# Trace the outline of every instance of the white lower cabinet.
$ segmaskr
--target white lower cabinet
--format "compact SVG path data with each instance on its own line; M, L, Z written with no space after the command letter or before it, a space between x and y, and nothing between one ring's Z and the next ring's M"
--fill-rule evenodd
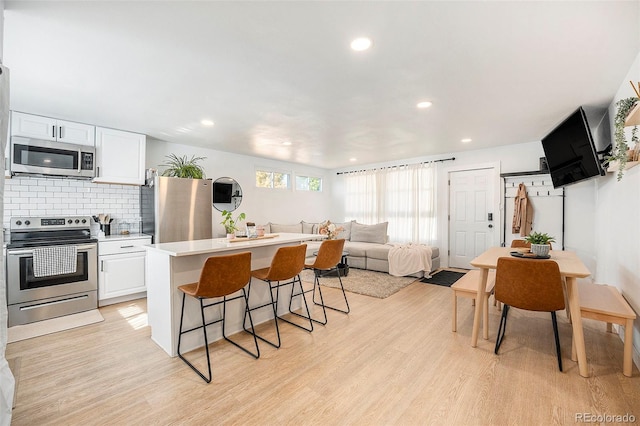
M132 237L117 237L98 242L98 287L99 305L102 306L146 296L145 267L146 252L143 246L151 243L151 236Z

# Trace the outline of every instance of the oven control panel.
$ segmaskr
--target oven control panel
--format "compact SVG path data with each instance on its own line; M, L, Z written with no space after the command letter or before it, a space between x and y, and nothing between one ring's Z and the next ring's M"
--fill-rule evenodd
M87 216L71 216L67 217L12 217L10 221L10 231L29 230L40 230L63 229L80 229L89 228L91 224L91 218Z

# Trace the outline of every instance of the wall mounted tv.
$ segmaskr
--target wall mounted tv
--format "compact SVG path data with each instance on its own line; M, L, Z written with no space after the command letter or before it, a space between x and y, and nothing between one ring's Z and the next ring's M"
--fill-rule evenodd
M214 182L213 187L213 203L231 203L232 199L232 195L233 185L229 183Z
M561 187L588 179L596 176L605 175L599 159L583 107L579 108L542 139L542 143L554 188Z

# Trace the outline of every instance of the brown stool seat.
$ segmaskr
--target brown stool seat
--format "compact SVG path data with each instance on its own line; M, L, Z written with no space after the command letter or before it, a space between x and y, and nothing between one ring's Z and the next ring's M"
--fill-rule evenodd
M315 260L312 264L305 264L305 269L314 269L314 284L313 288L305 291L306 292L313 291L313 300L314 304L321 306L323 311L323 320L311 319L315 322L325 325L327 322L326 308L347 314L350 312L350 309L344 288L338 265L342 258L345 241L344 239L339 239L335 240L324 240L321 245L317 253ZM325 304L322 292L320 278L325 274L334 271L335 271L338 277L342 293L346 308L342 309ZM316 301L316 288L320 301Z
M302 244L295 246L288 246L279 248L271 261L271 265L267 268L262 268L251 271L251 276L256 279L265 282L269 285L270 302L261 305L248 308L247 313L259 309L270 307L273 312L277 341L273 342L251 331L246 328L246 314L244 326L246 332L252 333L257 338L277 348L281 347L281 339L279 329L278 321L283 321L307 331L313 331L313 323L310 317L310 312L305 298L303 293L303 300L307 313L306 317L293 311L292 306L296 283L298 284L302 293L302 285L299 274L303 270L307 244ZM309 328L291 321L278 315L277 308L279 297L281 287L292 285L289 306L289 313L304 318L309 321ZM253 286L258 281L252 281L249 287L249 295ZM277 290L274 298L273 290Z
M258 279L265 281L267 278L269 273L270 267L265 267L267 268L263 268L251 271L251 276Z
M212 378L211 366L206 327L221 321L223 338L255 358L259 358L260 354L257 340L253 328L253 321L248 306L248 294L245 289L251 278L251 252L245 252L231 255L209 257L205 262L198 281L194 283L185 284L177 287L183 294L177 352L179 357L208 384ZM249 350L228 338L225 331L226 302L244 298L245 306L245 321L248 314L251 330L244 329L254 335L255 353ZM199 329L203 330L208 371L207 377L193 365L181 352L182 335ZM183 331L183 325L186 295L198 300L200 307L201 325ZM208 322L205 319L205 308L223 304L222 318ZM204 299L221 298L223 299L205 305ZM239 291L243 292L240 296L227 297Z

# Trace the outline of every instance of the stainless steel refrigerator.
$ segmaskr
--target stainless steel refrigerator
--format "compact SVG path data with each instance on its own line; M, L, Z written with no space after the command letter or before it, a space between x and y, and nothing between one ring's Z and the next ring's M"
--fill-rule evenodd
M140 198L140 204L142 223L142 232L152 236L152 243L162 243L212 238L212 181L208 179L192 179L156 176L145 185L141 187Z

